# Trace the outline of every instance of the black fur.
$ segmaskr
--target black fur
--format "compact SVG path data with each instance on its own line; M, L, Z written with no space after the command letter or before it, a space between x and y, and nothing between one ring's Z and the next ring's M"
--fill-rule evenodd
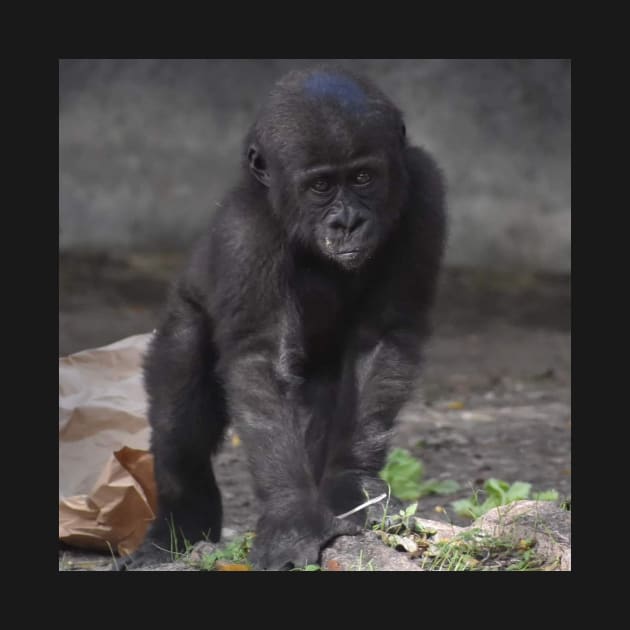
M145 371L160 510L141 549L122 565L133 568L155 558L159 547L170 549L172 531L192 542L202 539L219 540L222 518L221 500L209 457L219 447L227 424L232 421L246 449L261 512L251 558L257 568L277 569L317 562L322 545L339 534L356 532L365 519L364 512L343 520L334 518L365 500L364 490L377 492L394 418L410 392L419 367L421 346L429 331L428 316L443 248L445 224L442 179L432 159L422 150L408 145L401 114L377 88L363 78L335 68L322 68L312 72L292 72L277 84L246 139L240 181L219 207L171 295L167 315L151 343Z

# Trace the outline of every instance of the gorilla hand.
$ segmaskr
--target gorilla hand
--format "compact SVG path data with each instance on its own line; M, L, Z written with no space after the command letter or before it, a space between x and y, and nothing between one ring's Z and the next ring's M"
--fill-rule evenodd
M347 470L327 476L322 483L322 496L329 507L336 515L345 514L370 500L383 496L382 500L364 506L364 508L343 517L360 527L368 528L377 523L381 523L387 520L389 514L396 514L404 506L398 499L391 495L388 484L377 476L357 471Z
M280 511L266 510L258 521L253 548L250 554L250 561L255 569L268 570L284 570L318 563L321 550L330 540L341 535L353 535L360 532L360 528L353 522L336 518L326 506L302 502L288 506Z

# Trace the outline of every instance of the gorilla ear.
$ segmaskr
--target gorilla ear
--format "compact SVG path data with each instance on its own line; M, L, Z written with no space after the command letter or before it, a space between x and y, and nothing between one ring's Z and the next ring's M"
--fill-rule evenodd
M265 186L269 188L270 182L270 176L267 170L265 162L261 154L256 146L252 145L249 149L248 154L249 168L256 179Z

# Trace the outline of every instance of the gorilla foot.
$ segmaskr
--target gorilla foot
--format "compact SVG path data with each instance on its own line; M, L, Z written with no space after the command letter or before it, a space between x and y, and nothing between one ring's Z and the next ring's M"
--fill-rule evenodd
M177 554L171 552L162 548L155 543L147 542L142 545L138 550L131 555L115 559L110 570L117 571L141 570L144 568L173 561L177 559Z

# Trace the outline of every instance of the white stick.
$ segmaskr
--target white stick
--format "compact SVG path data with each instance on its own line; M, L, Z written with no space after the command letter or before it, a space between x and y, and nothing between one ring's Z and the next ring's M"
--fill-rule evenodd
M342 519L347 517L369 506L379 502L386 498L388 494L384 493L377 497L369 500L359 505L347 512L336 516L336 518Z

